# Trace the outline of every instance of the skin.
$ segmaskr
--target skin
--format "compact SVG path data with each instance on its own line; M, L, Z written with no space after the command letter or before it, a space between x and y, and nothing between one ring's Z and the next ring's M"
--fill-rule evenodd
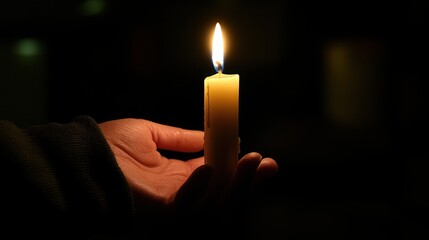
M229 202L237 202L248 196L243 193L256 188L274 175L278 170L277 162L271 158L262 156L256 152L247 153L238 161L235 171L227 187L214 191L209 191L208 185L212 171L210 167L204 164L204 156L191 159L170 159L160 154L159 149L181 152L199 152L203 150L204 138L204 131L191 130L165 125L142 119L135 119L129 118L109 121L99 124L100 128L112 150L119 166L131 188L138 211L145 212L150 211L154 213L184 210L200 207L211 207L215 204L223 205Z

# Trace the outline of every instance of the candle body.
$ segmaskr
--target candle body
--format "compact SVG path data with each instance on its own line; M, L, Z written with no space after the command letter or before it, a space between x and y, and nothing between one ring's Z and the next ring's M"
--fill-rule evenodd
M223 185L228 181L232 174L238 161L239 145L238 125L239 95L239 74L225 74L220 73L207 77L204 82L204 126L205 130L204 141L204 149L205 163L209 165L213 168L213 183L217 186Z

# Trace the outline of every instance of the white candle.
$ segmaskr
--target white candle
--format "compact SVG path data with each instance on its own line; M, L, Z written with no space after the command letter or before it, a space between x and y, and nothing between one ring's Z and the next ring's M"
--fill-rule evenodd
M223 42L221 28L217 22L213 39L212 54L212 58L215 69L218 73L205 78L204 83L204 125L205 131L204 140L204 147L205 163L213 167L213 181L217 186L225 184L231 176L238 161L239 146L238 125L239 95L239 74L222 74L223 62Z

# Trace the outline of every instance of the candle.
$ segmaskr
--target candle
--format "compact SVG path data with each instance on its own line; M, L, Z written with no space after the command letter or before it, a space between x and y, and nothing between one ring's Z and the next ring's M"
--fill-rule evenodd
M234 170L238 160L239 146L238 125L239 93L239 74L224 74L222 71L224 67L223 60L223 42L221 29L219 23L217 23L215 29L212 48L212 56L213 64L217 73L211 76L206 77L204 81L204 150L205 164L210 165L213 169L213 183L217 186L225 184L231 176Z

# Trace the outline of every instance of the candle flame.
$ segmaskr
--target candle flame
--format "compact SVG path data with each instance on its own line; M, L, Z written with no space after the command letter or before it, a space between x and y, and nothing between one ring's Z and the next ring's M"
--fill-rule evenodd
M212 59L214 67L216 72L222 71L224 66L223 62L224 56L224 46L222 34L220 25L221 24L217 23L215 28L212 45Z

